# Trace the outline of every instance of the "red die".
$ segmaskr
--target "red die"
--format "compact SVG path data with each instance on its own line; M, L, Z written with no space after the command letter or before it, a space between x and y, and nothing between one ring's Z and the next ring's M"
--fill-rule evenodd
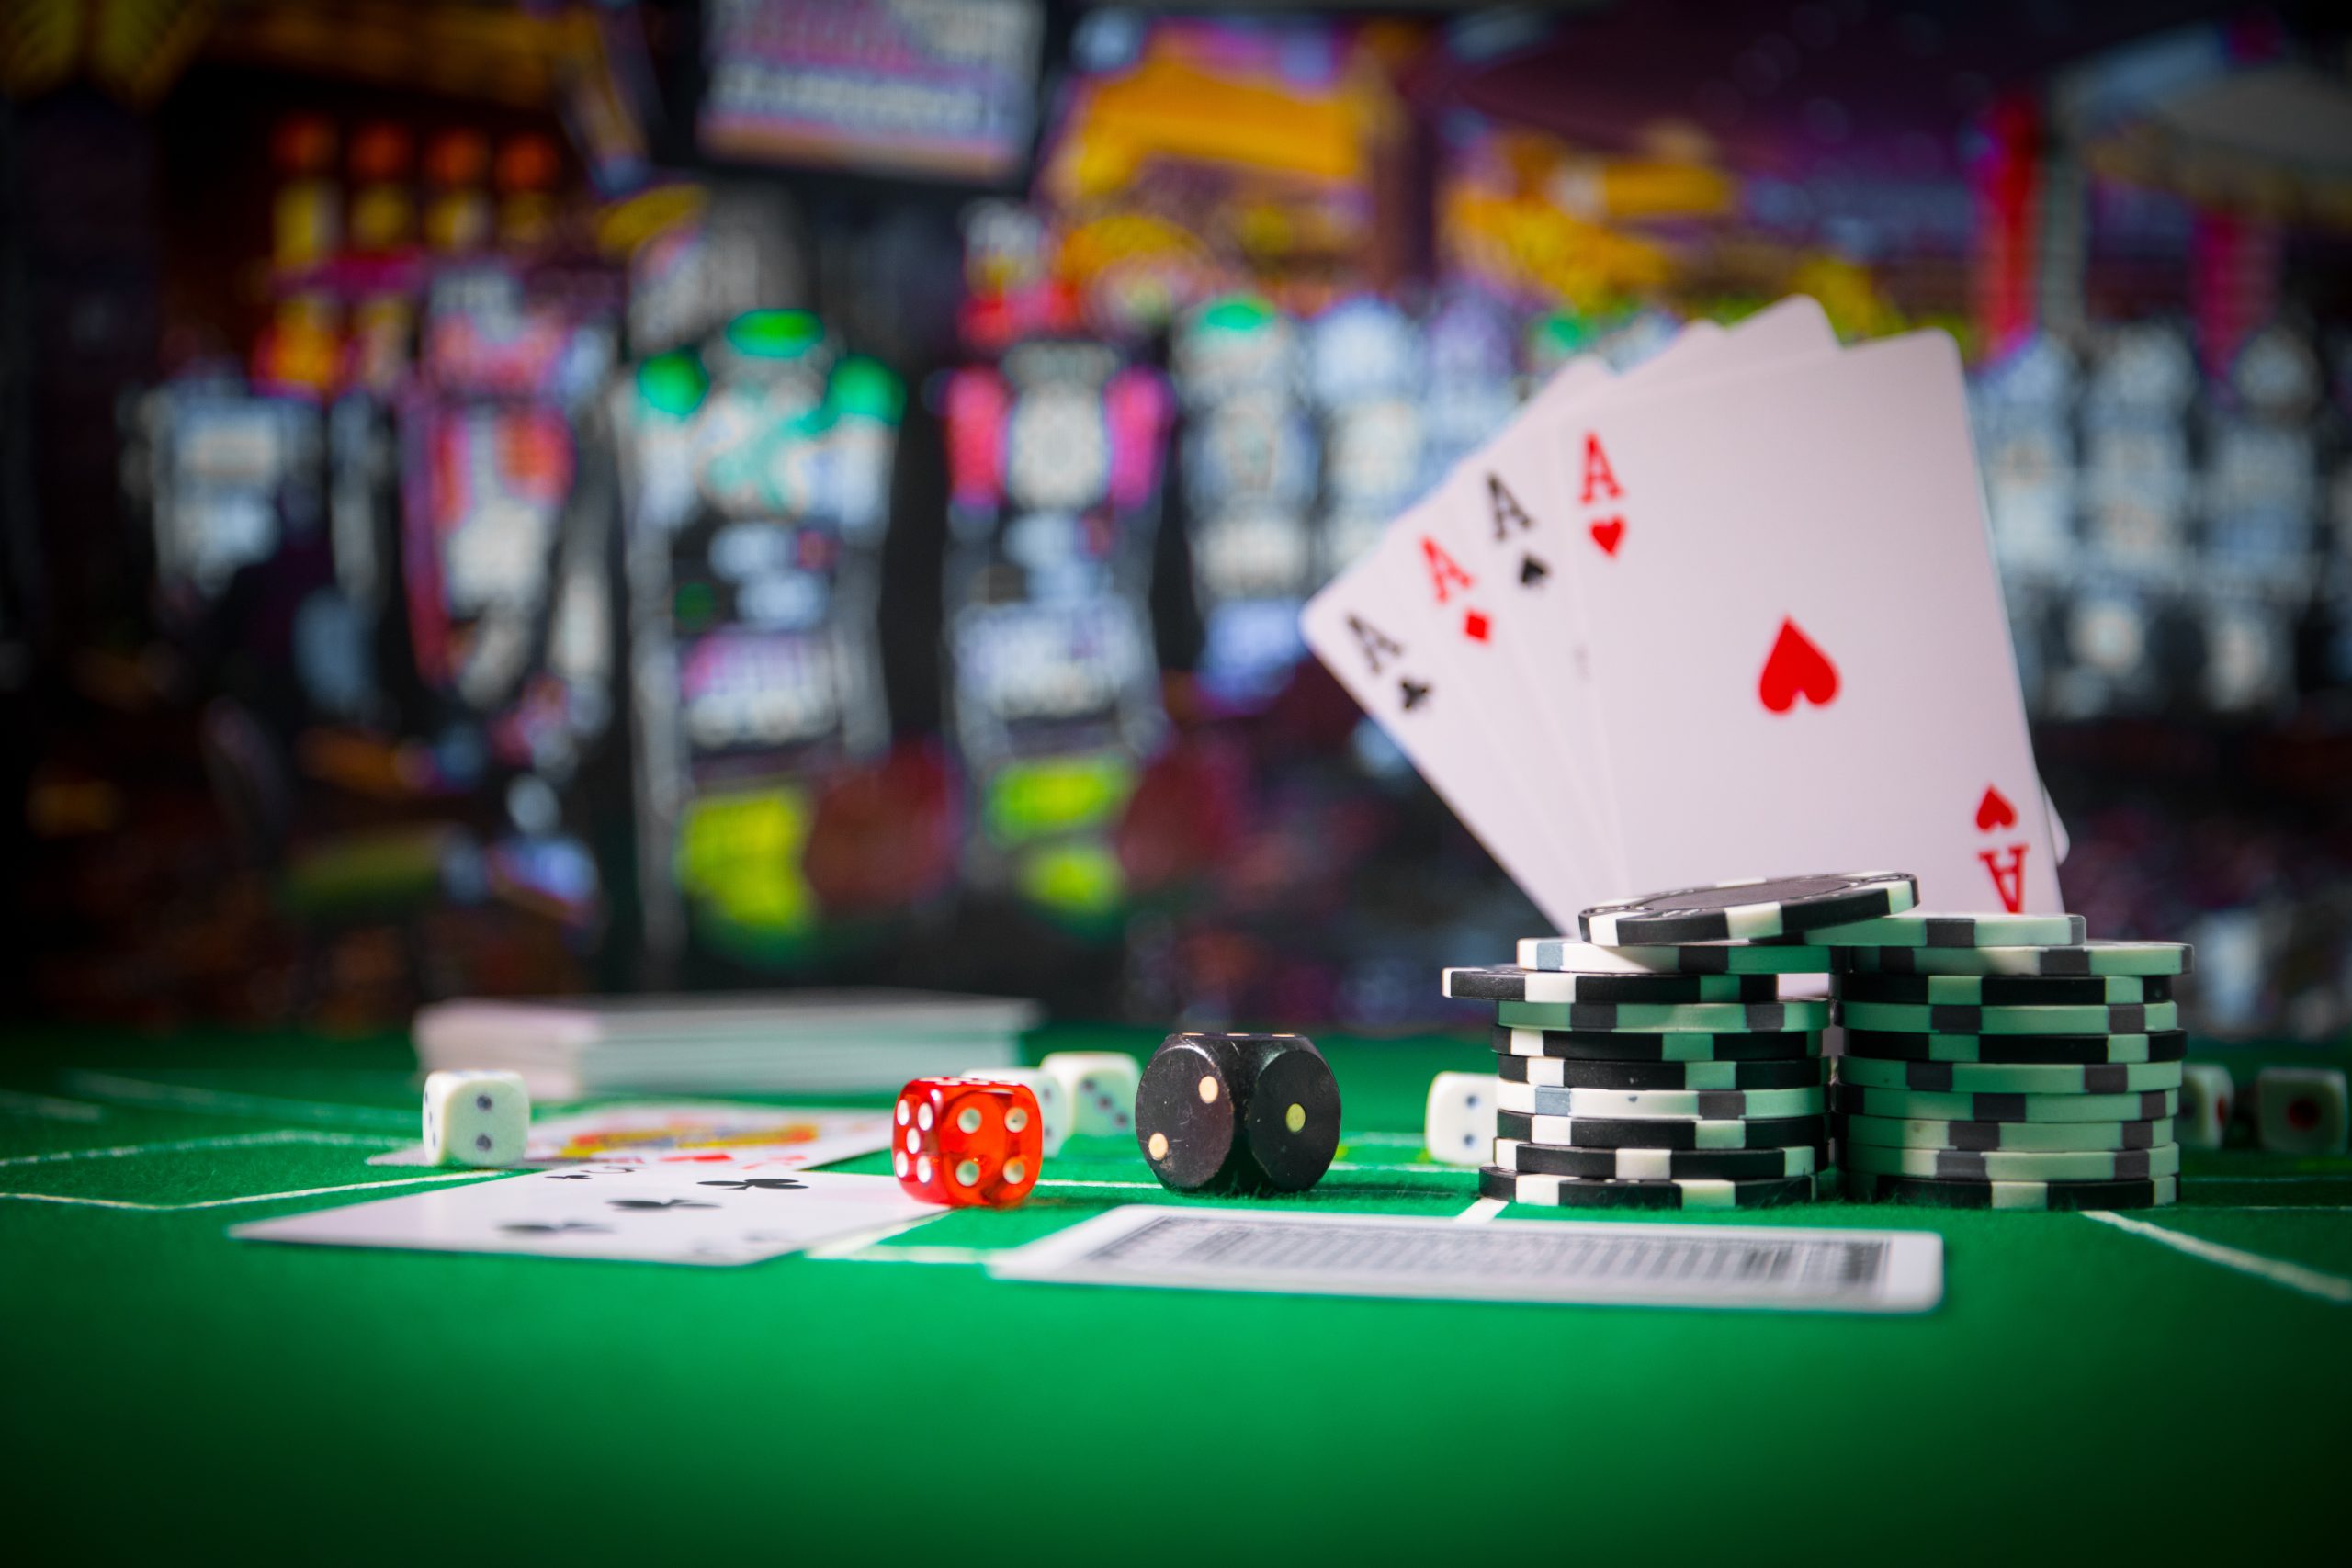
M1035 1095L1026 1086L927 1077L911 1081L902 1089L894 1111L893 1168L906 1192L920 1199L951 1206L1012 1206L1024 1201L1035 1184L1042 1157L1042 1119Z

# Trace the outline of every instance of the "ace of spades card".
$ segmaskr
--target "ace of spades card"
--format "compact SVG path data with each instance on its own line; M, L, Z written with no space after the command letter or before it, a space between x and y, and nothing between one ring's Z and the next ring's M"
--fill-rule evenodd
M898 1225L944 1212L908 1197L893 1178L802 1170L786 1174L585 1164L427 1190L239 1225L229 1234L241 1239L339 1246L710 1265L739 1265L786 1254L836 1237Z
M1917 874L1924 909L2059 911L2051 819L2035 768L1984 515L1957 353L1942 334L1918 333L1643 397L1615 400L1557 424L1555 446L1565 491L1611 524L1611 547L1581 560L1577 571L1596 705L1607 739L1622 848L1634 886L1669 886L1826 867L1889 867Z

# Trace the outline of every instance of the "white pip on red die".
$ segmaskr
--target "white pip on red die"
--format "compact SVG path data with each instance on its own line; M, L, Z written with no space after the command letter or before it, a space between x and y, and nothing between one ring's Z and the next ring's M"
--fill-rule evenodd
M2219 1149L2223 1145L2235 1102L2234 1082L2228 1069L2218 1063L2184 1063L2175 1140L2186 1148Z
M1432 1159L1453 1165L1481 1166L1489 1162L1498 1127L1498 1078L1493 1075L1444 1071L1432 1077L1425 1114L1425 1147Z
M1035 1068L1004 1068L970 1072L959 1076L973 1081L1022 1086L1030 1089L1037 1103L1041 1134L1041 1149L1044 1158L1057 1156L1070 1130L1070 1106L1059 1079L1041 1067Z
M445 1070L429 1074L423 1093L423 1141L428 1159L435 1164L492 1168L516 1165L526 1155L531 1106L522 1076L509 1071Z
M918 1199L944 1205L1008 1207L1023 1201L1035 1185L1042 1160L1041 1119L1034 1094L1024 1086L953 1077L927 1077L911 1080L901 1091L893 1111L893 1170L905 1191Z
M1140 1080L1140 1069L1135 1058L1120 1053L1065 1052L1046 1055L1040 1063L1040 1069L1057 1078L1069 1107L1069 1130L1073 1134L1131 1137L1134 1133L1134 1105Z
M2265 1150L2302 1155L2344 1154L2347 1145L2347 1078L2343 1071L2326 1068L2269 1067L2258 1073L2256 1089L2259 1142Z

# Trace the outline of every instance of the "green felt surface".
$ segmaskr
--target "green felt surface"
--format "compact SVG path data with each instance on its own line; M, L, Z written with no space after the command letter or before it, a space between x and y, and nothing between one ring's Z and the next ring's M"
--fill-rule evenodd
M341 1189L417 1175L364 1161L416 1134L413 1073L403 1043L194 1036L154 1041L63 1032L17 1036L0 1057L0 1455L17 1561L548 1562L2340 1562L2346 1552L2341 1499L2352 1376L2352 1160L2190 1154L2180 1207L2135 1218L2226 1250L2217 1261L2078 1215L1928 1212L1839 1204L1679 1222L1936 1228L1947 1237L1946 1302L1919 1318L1508 1305L1049 1287L992 1280L977 1258L1122 1201L1167 1200L1131 1149L1097 1143L1055 1162L1026 1209L951 1213L854 1258L712 1269L236 1243L229 1224L368 1197ZM1415 1145L1429 1075L1487 1059L1476 1043L1329 1043L1351 1135L1311 1205L1453 1216L1475 1198L1473 1173L1422 1167ZM1030 1049L1149 1047L1145 1032L1057 1029Z

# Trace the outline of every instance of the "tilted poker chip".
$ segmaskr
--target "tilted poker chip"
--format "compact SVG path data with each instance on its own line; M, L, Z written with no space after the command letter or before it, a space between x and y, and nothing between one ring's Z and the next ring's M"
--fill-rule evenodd
M2082 943L2086 924L2080 915L1941 913L1916 909L1844 924L1809 930L1804 938L1807 945L1834 949L1974 949L2001 946Z
M1520 968L1580 974L1677 974L1685 975L1824 974L1836 967L1837 955L1829 950L1789 944L1763 945L1735 942L1607 947L1563 937L1521 939L1516 948Z
M1878 872L1758 879L1675 890L1593 907L1579 914L1579 930L1589 942L1610 947L1736 941L1765 941L1799 936L1820 928L1853 923L1911 909L1918 897L1916 879L1908 874Z

